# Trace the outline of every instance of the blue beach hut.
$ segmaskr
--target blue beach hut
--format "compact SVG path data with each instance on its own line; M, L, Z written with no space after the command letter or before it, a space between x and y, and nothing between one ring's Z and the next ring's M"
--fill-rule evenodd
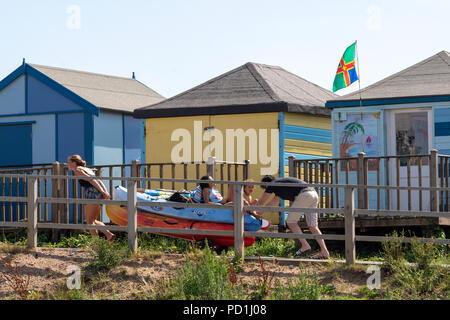
M0 168L11 166L25 166L52 163L56 161L64 163L70 154L79 154L87 161L88 165L121 164L144 159L144 120L132 118L132 112L138 106L147 106L164 100L162 96L133 77L127 78L25 63L25 62L0 82Z

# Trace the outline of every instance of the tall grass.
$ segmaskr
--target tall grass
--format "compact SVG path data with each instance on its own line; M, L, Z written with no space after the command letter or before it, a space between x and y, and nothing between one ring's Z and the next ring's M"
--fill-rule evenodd
M391 236L394 241L388 242L383 242L383 255L385 263L384 269L390 276L388 282L388 288L384 292L385 297L391 299L450 299L450 273L449 268L436 263L442 254L443 247L434 243L422 243L417 237L412 237L410 244L402 243L403 234L399 235L395 232Z
M174 278L160 282L156 289L149 293L148 298L151 299L176 300L230 300L243 299L245 293L243 287L236 282L236 277L233 276L232 267L223 253L218 259L207 246L201 253L196 263L187 255L185 264L181 270L179 270Z
M270 298L274 300L318 300L323 298L328 295L333 297L335 294L335 290L333 286L327 285L321 285L318 280L318 277L316 273L311 274L303 271L302 270L294 280L291 278L287 279L287 285L282 285L279 279L275 280L275 285L271 292Z

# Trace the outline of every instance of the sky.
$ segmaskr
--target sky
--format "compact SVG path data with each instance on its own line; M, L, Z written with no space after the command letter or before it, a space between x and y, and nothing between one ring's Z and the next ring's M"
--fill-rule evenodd
M0 79L4 78L21 64L23 58L32 63L126 77L130 77L134 71L137 79L167 98L175 95L249 62L279 66L330 91L339 60L347 47L357 40L359 61L360 87L365 87L444 50L450 51L450 18L450 0L333 1L273 0L229 0L225 1L207 0L130 0L126 1L78 0L18 0L12 1L0 0L0 26L2 31L0 57ZM340 90L336 94L342 95L359 90L356 81L348 88Z

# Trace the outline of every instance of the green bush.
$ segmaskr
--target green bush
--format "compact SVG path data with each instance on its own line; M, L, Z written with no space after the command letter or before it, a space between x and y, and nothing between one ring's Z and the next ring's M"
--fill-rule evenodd
M201 253L198 262L192 262L188 255L184 266L178 273L175 278L160 282L158 288L147 296L150 299L176 300L215 300L230 299L235 300L244 298L244 291L242 287L233 281L233 277L230 276L231 266L224 254L217 258L207 246Z
M423 243L417 237L412 237L409 245L401 242L403 236L401 237L394 233L392 242L383 241L383 256L385 260L385 267L391 275L389 279L389 284L394 288L385 291L385 297L392 299L411 299L444 298L449 296L450 284L450 272L445 266L441 266L436 263L439 256L440 248L436 243Z
M107 271L121 264L129 257L129 253L127 249L120 242L116 242L112 243L100 238L95 238L97 239L93 239L92 247L94 252L92 261L87 265L86 270L93 272Z

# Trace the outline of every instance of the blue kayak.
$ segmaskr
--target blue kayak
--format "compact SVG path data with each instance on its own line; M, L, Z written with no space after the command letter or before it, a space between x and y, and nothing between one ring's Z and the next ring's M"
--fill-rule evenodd
M215 209L193 208L182 208L168 207L152 206L150 202L162 202L177 203L175 202L169 201L158 195L158 191L145 190L147 191L144 193L137 192L137 201L142 201L149 202L149 206L137 206L139 210L169 217L208 222L232 224L234 223L232 206L230 209ZM268 221L264 219L261 221L251 215L246 215L244 218L244 230L253 232L261 229L268 225ZM114 190L113 195L113 199L118 200L127 200L127 189L121 186L117 186Z

